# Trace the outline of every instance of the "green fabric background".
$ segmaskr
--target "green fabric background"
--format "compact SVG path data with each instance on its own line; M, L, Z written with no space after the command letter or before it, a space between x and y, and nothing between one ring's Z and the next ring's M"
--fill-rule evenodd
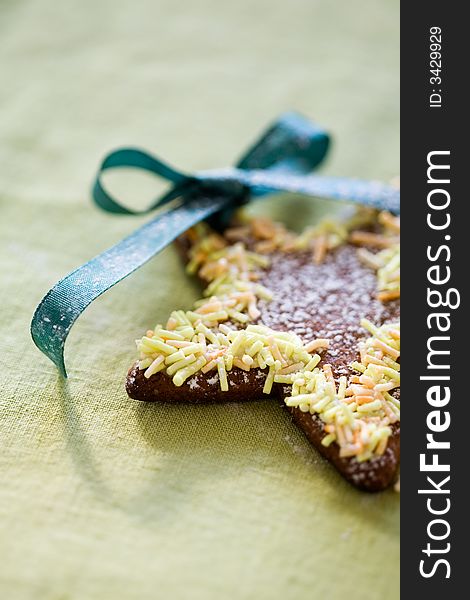
M269 402L200 408L144 405L128 399L123 388L124 375L134 356L133 340L175 306L188 308L198 291L186 278L171 248L95 303L74 327L66 350L70 379L62 382L52 364L32 345L28 329L32 311L55 280L130 232L142 219L101 215L89 202L89 185L102 154L119 144L139 144L187 170L228 165L270 120L285 109L296 108L331 129L337 140L325 173L389 179L398 172L398 0L311 0L222 2L214 0L80 1L1 1L0 6L0 252L1 283L0 294L1 415L0 434L0 597L10 600L203 599L315 599L384 600L398 598L399 498L392 492L370 496L353 490L308 444L280 406ZM304 222L315 219L319 210L311 200L268 201L257 209ZM134 178L114 183L122 196L140 202L155 190L155 182Z

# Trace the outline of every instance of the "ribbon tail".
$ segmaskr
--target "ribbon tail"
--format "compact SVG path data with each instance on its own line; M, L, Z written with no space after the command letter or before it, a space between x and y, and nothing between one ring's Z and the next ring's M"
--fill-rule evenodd
M260 170L247 171L239 170L235 176L239 181L249 187L253 196L259 196L268 193L279 192L299 194L320 198L356 203L380 210L386 210L396 215L400 215L400 192L398 188L376 181L369 181L345 178L320 176L316 175L300 176L293 174L272 172Z
M63 375L67 376L64 358L65 342L73 324L90 303L117 283L132 273L169 244L182 233L195 224L226 207L234 200L229 194L208 194L187 197L185 203L157 216L120 242L97 256L62 279L47 293L35 311L31 324L31 335L37 347L56 364Z

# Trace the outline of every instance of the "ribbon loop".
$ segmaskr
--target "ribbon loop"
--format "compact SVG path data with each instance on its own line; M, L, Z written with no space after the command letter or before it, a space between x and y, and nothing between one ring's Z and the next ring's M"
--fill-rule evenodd
M98 206L105 211L117 214L130 214L135 215L148 213L181 195L196 181L193 177L186 175L146 152L136 148L121 148L107 155L100 166L92 191L93 199ZM170 190L151 204L148 208L141 210L131 209L123 205L106 190L102 180L103 173L116 168L136 168L159 176L174 184Z
M297 113L284 113L239 160L237 164L238 169L255 170L259 169L303 173L308 173L317 167L325 158L329 148L330 138L327 133L312 122Z

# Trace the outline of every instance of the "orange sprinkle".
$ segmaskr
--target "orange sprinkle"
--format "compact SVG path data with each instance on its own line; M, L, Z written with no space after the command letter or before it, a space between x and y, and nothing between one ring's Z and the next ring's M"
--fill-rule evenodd
M374 401L374 397L370 395L356 395L358 396L354 396L354 401L359 405L361 405Z
M354 384L350 386L352 390L355 395L364 395L373 396L373 390L367 387L366 387L359 385L354 385Z
M170 330L174 330L178 324L177 320L172 317L171 316L167 322L166 329Z
M181 348L193 345L193 342L176 340L166 340L165 343L176 348Z
M206 358L207 358L210 360L215 359L219 357L224 355L227 349L226 347L219 349L206 354Z
M377 293L377 297L380 301L385 302L392 300L394 300L400 298L400 290L393 290L389 291L384 291Z
M374 380L370 377L366 375L362 374L363 375L359 376L359 381L368 388L374 388L374 387L376 384Z
M284 358L281 354L279 348L272 337L268 337L268 341L270 349L274 358L284 364L286 362Z
M332 371L331 365L327 364L326 364L322 366L326 377L328 381L335 383L334 381L334 377Z
M201 368L201 372L204 373L206 373L211 370L217 367L217 363L216 359L213 359Z
M200 307L195 311L199 314L205 314L222 310L222 306L221 302L217 301L215 302L209 302L205 304Z
M379 248L387 248L397 242L393 239L382 235L369 232L361 231L353 231L349 237L350 242L357 245L364 245L371 246Z
M233 227L228 229L224 232L224 236L230 241L239 241L245 239L249 236L250 230L249 226L240 226L238 227Z
M187 230L186 234L190 240L190 241L194 243L197 242L199 237L197 231L195 227L191 227L191 228Z
M395 217L390 213L386 211L382 211L378 216L378 220L380 224L386 227L396 233L400 233L400 219L397 217Z
M272 252L276 249L276 245L274 241L272 240L263 240L261 241L256 243L254 247L255 251L262 254L267 254Z
M329 346L329 340L325 339L315 339L317 340L313 340L305 345L304 347L307 352L310 353L315 350L319 348L328 348Z
M272 240L276 232L276 225L274 222L267 218L258 217L258 218L253 219L251 224L253 235L259 239Z
M299 370L303 367L303 363L299 362L288 366L281 369L279 372L280 375L284 375L292 373Z
M365 366L366 366L370 363L382 366L386 366L386 364L380 359L371 355L365 355L364 360L362 361Z
M345 435L343 429L343 427L339 425L337 425L335 429L335 432L337 436L339 443L340 446L345 446L346 444L346 440Z
M382 455L384 452L386 448L388 440L388 438L384 438L382 439L381 439L375 451L378 455Z
M389 355L395 360L400 356L400 352L379 339L375 339L373 342L374 347L382 349L385 353Z
M233 365L243 370L248 371L250 370L250 367L245 364L242 360L236 357L234 358L233 359Z
M325 257L327 250L327 241L325 235L321 235L314 240L314 247L313 260L315 264L321 264Z

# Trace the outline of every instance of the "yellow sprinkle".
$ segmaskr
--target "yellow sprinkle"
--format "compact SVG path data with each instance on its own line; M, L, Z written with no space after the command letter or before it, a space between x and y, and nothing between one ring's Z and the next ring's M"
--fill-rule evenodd
M142 344L150 349L154 351L158 351L163 352L166 354L170 354L174 352L174 348L160 340L153 338L149 338L145 336L142 339Z
M287 406L297 406L301 404L311 404L312 401L316 399L314 394L300 394L295 396L289 397L285 399Z
M233 365L233 355L229 354L226 353L223 358L224 358L225 366L227 371L229 371L232 369Z
M147 378L150 378L151 376L164 368L165 368L164 361L164 355L159 355L146 370L143 375Z
M173 331L166 329L160 329L160 327L156 333L160 337L164 338L166 340L183 340L184 338L182 335L175 331Z
M201 372L204 373L206 373L215 368L216 368L217 364L217 359L212 359L212 360L208 362L201 368Z
M236 357L234 357L233 360L233 365L236 367L241 369L245 371L249 371L251 369L246 364L242 362L242 360Z
M318 349L319 348L325 348L325 349L329 347L329 340L325 339L315 339L317 340L313 340L305 345L304 348L307 352L311 353L313 351Z
M167 322L167 329L169 330L173 330L177 327L178 323L178 322L174 317L170 317Z
M270 365L269 371L264 384L263 391L264 394L270 394L271 392L275 374L275 368L273 364L271 367Z
M350 366L355 370L360 371L358 372L364 373L366 369L366 367L360 363L356 361L353 361Z
M202 356L195 361L191 364L181 369L176 372L173 378L173 383L178 387L182 385L186 379L190 377L202 368L206 362L205 358Z
M152 363L152 358L148 357L147 358L140 360L138 364L139 370L143 370L149 367Z
M231 345L230 350L231 354L235 356L245 340L245 333L242 329L242 331L240 331L235 334L236 336Z
M239 311L234 310L230 310L228 314L233 319L242 323L247 323L245 322L249 321L249 317Z
M368 413L373 412L380 409L382 406L382 404L380 400L376 400L376 401L366 403L359 406L358 405L357 412L360 413Z
M198 343L194 343L187 346L186 346L181 349L184 355L188 355L194 353L201 353L203 349L203 347Z
M228 391L228 386L227 375L223 359L219 358L218 360L217 358L217 368L219 376L220 386L220 387L222 391Z
M344 399L347 383L347 379L345 376L341 376L339 381L338 396L339 399Z
M179 351L176 351L172 354L166 357L165 361L166 365L170 365L178 361L183 360L185 359L185 355L183 351L181 350L177 350Z
M167 340L167 344L175 348L183 348L191 345L192 342L187 340L179 341L181 340Z
M297 362L281 369L278 374L285 375L301 370L304 366L304 363L301 362Z
M262 341L258 339L246 350L246 354L252 357L258 353L263 347L264 345Z
M399 383L400 381L400 373L388 367L385 367L378 365L374 367L378 370L379 370L385 375L395 380Z
M253 364L254 361L252 357L247 354L244 354L241 361L249 367Z
M260 368L264 370L267 366L265 361L263 357L259 354L257 356L257 361L259 365Z
M196 330L199 333L203 333L206 338L207 339L213 344L220 346L220 343L216 335L207 327L203 324L201 323L197 325Z
M321 439L321 444L326 447L330 446L332 442L334 442L336 439L336 435L332 433L330 433L323 437L322 441Z
M321 357L317 354L316 354L312 356L312 357L306 365L305 368L306 371L311 371L317 366L321 359Z
M197 360L194 354L192 354L188 356L181 360L176 362L167 368L167 373L168 375L172 375L178 371L179 370L184 368Z
M232 333L233 331L231 328L224 324L220 324L219 326L219 330L226 335L228 335Z
M291 375L283 375L279 373L276 373L274 377L274 382L284 384L292 384L292 379Z

